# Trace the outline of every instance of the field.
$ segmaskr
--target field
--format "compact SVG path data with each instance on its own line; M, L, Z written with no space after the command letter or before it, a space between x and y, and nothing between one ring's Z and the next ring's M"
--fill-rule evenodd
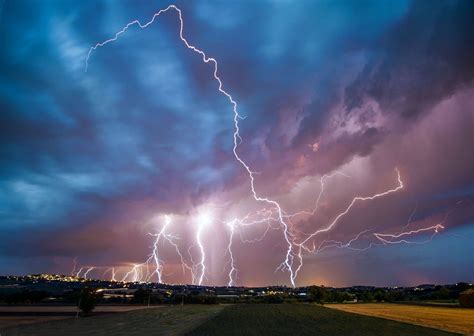
M328 305L329 307L348 312L352 312L365 315L378 317L420 325L465 334L474 334L474 310L470 309L443 307L434 307L396 304L378 304L342 304Z
M72 305L66 306L61 306L53 305L49 306L23 305L14 306L4 305L0 305L0 330L13 326L25 325L35 323L60 320L75 317L78 311L77 307ZM96 307L94 314L99 315L124 312L140 309L146 309L146 306L128 305L102 305Z
M449 333L387 320L343 312L315 305L295 304L296 305L287 304L273 305L257 304L255 305L242 305L229 307L216 316L192 331L189 335L344 335L348 336L353 335L421 335L450 335Z
M85 335L89 336L108 335L120 336L147 335L181 335L196 327L222 310L224 306L210 305L206 306L196 305L187 305L183 307L179 306L168 306L137 310L125 312L94 316L83 318L76 318L72 317L58 321L48 321L41 323L10 328L0 328L0 332L1 336L46 336L63 335L74 336Z
M249 304L247 305L198 305L170 306L83 318L72 318L65 320L40 323L33 325L12 328L0 329L1 336L26 335L50 336L59 335L69 335L73 336L82 335L92 336L97 335L227 335L341 335L349 336L354 335L409 335L418 336L429 335L438 336L455 334L446 332L384 319L349 313L334 309L308 304Z
M54 313L71 313L75 314L79 309L75 306L71 305L67 306L58 306L54 305L46 306L24 305L12 306L4 305L0 307L0 314L9 313L34 313L45 314ZM104 313L108 313L123 312L148 308L147 306L133 305L127 305L99 305L95 307L95 312Z

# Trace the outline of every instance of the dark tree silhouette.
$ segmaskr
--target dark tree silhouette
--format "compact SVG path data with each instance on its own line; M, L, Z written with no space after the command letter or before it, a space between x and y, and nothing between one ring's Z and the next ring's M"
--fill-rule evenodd
M317 286L311 286L309 289L309 294L312 301L315 302L322 304L326 301L327 297L328 296L327 291L325 288Z
M78 306L84 315L88 315L89 314L94 310L97 300L97 295L92 288L87 288L87 287L82 289L79 299Z

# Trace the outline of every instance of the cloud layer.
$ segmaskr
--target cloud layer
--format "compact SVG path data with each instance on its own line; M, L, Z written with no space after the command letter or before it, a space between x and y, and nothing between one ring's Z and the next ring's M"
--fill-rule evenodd
M399 168L405 187L400 193L358 205L329 232L311 241L315 247L330 239L346 243L364 230L370 230L351 246L362 249L376 242L372 232L397 233L408 223L414 229L443 222L446 228L427 245L409 244L378 246L362 252L334 247L306 257L297 284L318 283L333 285L473 281L469 269L473 255L474 147L474 75L473 4L467 1L364 2L352 5L336 1L272 1L176 3L183 10L185 37L218 60L223 84L239 103L242 142L238 152L257 173L255 182L259 193L281 202L287 214L313 208L320 189L320 178L325 174L344 173L328 180L316 214L288 222L295 240L330 223L357 195L368 196L396 186L395 168ZM170 4L140 1L102 2L5 2L0 10L0 110L0 269L5 273L52 271L68 273L75 257L82 266L126 268L143 261L150 252L151 234L161 225L153 220L159 214L174 214L173 232L182 248L196 258L196 214L204 207L212 208L214 222L203 234L208 260L207 283L227 284L229 227L223 222L263 209L250 195L248 176L232 155L233 114L228 101L217 90L211 67L180 43L178 17L173 11L162 16L147 30L132 28L118 41L93 53L87 74L83 71L89 46L108 38L134 18L146 21L158 10ZM242 229L233 244L239 284L288 283L288 274L274 271L284 258L286 246L278 223ZM162 246L167 282L191 282L189 275L180 273L180 262L171 246ZM266 237L255 243L243 243L260 237L268 230ZM426 237L415 236L413 241L423 241Z

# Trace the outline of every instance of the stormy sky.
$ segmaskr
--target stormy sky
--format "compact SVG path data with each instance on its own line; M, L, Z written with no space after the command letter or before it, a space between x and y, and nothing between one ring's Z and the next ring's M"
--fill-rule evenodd
M0 274L52 272L69 274L75 267L95 267L88 276L109 279L112 266L120 279L135 264L143 263L152 251L155 236L163 226L165 216L172 219L167 231L176 247L163 239L158 245L165 283L192 283L191 270L181 268L180 250L187 265L197 264L202 256L196 238L203 211L210 219L200 234L205 256L204 284L227 284L233 256L236 271L234 285L291 284L288 269L277 269L285 259L288 247L284 227L293 246L293 268L297 267L298 244L312 233L327 227L358 197L369 197L398 187L397 171L404 187L374 200L360 200L326 232L312 236L301 251L303 263L295 285L404 285L474 280L474 1L284 1L177 1L184 20L184 37L218 61L224 88L238 104L240 136L237 152L254 173L256 194L278 202L286 215L307 211L302 216L286 216L283 224L277 220L273 205L253 199L248 173L233 155L234 113L227 97L219 92L213 67L179 40L179 19L176 11L167 11L145 30L132 26L120 39L92 52L87 72L84 65L91 46L108 39L134 18L146 23L156 12L172 3L167 1L1 1L0 7ZM376 234L399 236L381 241ZM230 239L230 222L235 219L234 236Z

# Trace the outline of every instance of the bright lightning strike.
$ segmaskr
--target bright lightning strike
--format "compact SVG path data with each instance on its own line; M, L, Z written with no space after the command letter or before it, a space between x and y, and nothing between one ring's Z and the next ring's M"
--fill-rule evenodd
M159 258L158 251L158 244L161 238L164 236L166 228L170 225L171 221L171 219L168 215L166 216L165 217L165 223L160 231L156 236L154 243L152 252L152 256L155 262L155 272L158 278L158 282L161 283L163 282L162 275L163 267L162 263Z
M114 267L111 267L110 270L111 276L110 281L115 282L117 282L116 276L116 272Z
M123 34L132 26L137 25L142 29L146 28L154 22L157 17L170 10L175 10L178 14L180 25L179 37L186 47L194 51L202 57L203 62L214 64L214 70L213 74L214 78L218 83L218 89L229 101L233 107L234 119L234 126L233 141L234 139L233 153L236 159L247 172L250 180L250 187L252 195L256 201L267 203L271 205L277 209L279 222L281 223L285 240L288 246L284 263L285 267L290 273L290 280L293 286L295 286L295 278L292 267L293 251L293 246L289 237L289 231L288 226L283 217L283 212L279 203L268 198L259 196L256 191L254 173L240 156L237 151L238 146L242 140L239 133L239 119L243 119L238 112L238 105L231 95L223 87L223 83L218 74L218 63L216 59L206 55L205 52L190 44L183 34L184 23L181 10L173 4L161 10L154 14L151 20L144 24L138 20L134 20L125 25L120 31L116 33L114 37L99 43L90 48L86 60L85 71L87 72L89 60L92 52L97 49L117 40ZM199 279L199 283L202 283L203 271ZM206 268L203 264L201 268ZM202 253L201 244L199 244Z
M128 272L122 277L121 282L142 282L143 276L142 270L141 269L144 264L134 264L131 270Z
M234 223L230 222L228 225L230 229L229 244L228 242L227 251L229 253L230 261L230 270L228 274L229 279L228 286L234 286L235 284L235 277L237 274L237 270L235 266L235 262L232 247L235 229Z
M212 217L208 211L204 211L198 215L197 219L198 229L196 235L196 242L198 245L200 251L201 257L200 261L197 265L200 270L200 274L197 280L197 285L202 285L205 275L206 267L205 262L206 258L205 251L202 241L202 230L204 229L212 223Z
M291 232L287 221L297 216L304 215L310 216L315 214L324 191L326 179L336 175L348 176L339 172L329 175L324 175L320 180L321 188L313 209L309 211L302 211L290 214L286 213L278 202L272 199L259 195L255 186L255 173L238 153L238 148L242 140L240 135L239 120L243 119L238 110L238 105L230 93L225 89L218 70L218 61L214 58L208 57L204 51L189 43L183 34L184 26L182 12L176 5L171 5L154 14L150 21L143 24L138 20L134 20L128 23L111 38L96 44L90 48L86 60L85 69L86 73L89 66L89 60L93 51L115 41L132 26L137 26L143 30L151 25L160 15L169 11L174 11L178 14L179 24L179 38L187 48L201 56L203 63L213 64L213 76L218 85L218 91L226 97L232 107L234 128L233 135L233 155L248 175L250 192L255 201L267 204L271 208L258 214L256 220L254 216L248 216L228 222L230 230L229 242L227 249L231 259L231 268L229 274L229 286L234 285L237 272L232 251L232 247L235 231L238 227L267 223L267 228L264 237L271 227L271 222L277 222L282 230L283 236L287 246L284 260L277 269L286 270L289 274L291 284L295 287L295 280L303 264L303 258L302 251L314 253L331 246L342 248L347 248L366 231L360 233L347 243L332 241L325 241L317 249L313 242L313 248L307 246L310 241L320 234L331 231L342 218L348 214L355 204L364 201L373 200L401 190L404 186L398 169L396 169L398 182L397 186L386 191L370 196L360 196L354 197L350 204L325 227L310 234L300 242L295 242L294 232ZM150 257L142 264L136 264L130 271L126 273L122 281L128 278L138 281L144 279L148 280L151 275L148 272L148 265L153 259L155 266L154 272L158 278L158 282L162 282L163 261L159 259L158 242L162 239L167 241L175 248L181 259L183 272L187 269L191 271L193 282L201 285L205 277L206 267L205 263L206 259L205 250L202 240L203 229L212 221L208 214L200 214L196 219L198 226L196 234L196 243L200 253L200 259L198 263L193 262L189 247L188 251L193 266L191 267L186 264L173 236L165 234L169 223L164 225L156 237ZM381 241L388 243L395 243L397 239L416 233L411 231L398 234L400 235L373 234ZM425 229L439 231L443 226L437 226ZM142 273L141 267L146 267L146 274ZM405 238L399 241L404 242ZM239 230L242 239L242 234Z
M335 217L335 218L329 225L322 229L317 230L311 234L305 239L297 245L303 247L309 240L313 238L319 234L330 231L338 222L341 218L348 214L351 209L357 202L364 201L373 200L387 195L395 192L403 188L404 186L400 175L400 171L396 168L398 184L396 187L380 193L369 196L364 197L358 196L353 198L353 199L346 209Z
M81 272L83 271L83 267L82 267L76 272L75 276L78 277L80 277Z
M95 269L95 267L90 267L84 272L83 277L84 279L88 279L88 275L91 271Z
M445 228L442 224L437 224L432 226L415 230L408 231L397 234L390 234L374 233L375 237L385 244L401 244L399 243L416 244L430 242L435 235L439 233L439 231ZM406 237L407 237L426 232L432 232L430 239L422 242L416 242L407 240Z

